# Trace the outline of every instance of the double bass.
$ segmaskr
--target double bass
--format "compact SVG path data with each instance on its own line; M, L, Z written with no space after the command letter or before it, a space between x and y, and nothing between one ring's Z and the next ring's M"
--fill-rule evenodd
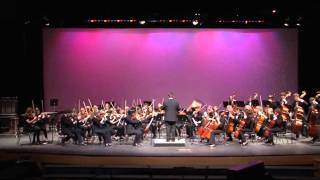
M319 117L319 113L318 109L313 106L311 107L311 111L308 117L309 126L309 130L308 132L309 136L314 137L318 135L318 128L316 122Z

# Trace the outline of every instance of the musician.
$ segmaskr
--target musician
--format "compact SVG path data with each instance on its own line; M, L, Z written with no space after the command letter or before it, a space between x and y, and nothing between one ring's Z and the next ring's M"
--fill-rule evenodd
M125 119L125 121L127 124L127 134L130 135L135 135L134 142L133 141L133 146L139 146L143 145L141 144L143 136L144 130L142 127L142 124L140 119L139 121L138 115L136 111L132 109L128 111L128 115Z
M255 115L253 110L251 106L246 105L244 108L244 111L241 111L240 118L238 118L244 120L244 124L242 128L239 132L239 140L240 144L244 145L244 146L248 144L244 135L245 133L249 132L253 132L255 121Z
M152 137L153 139L157 137L156 135L157 131L160 132L160 129L162 122L161 122L163 117L163 113L161 111L160 107L156 107L155 110L155 112L156 116L155 116L153 121L151 125L150 124L150 128L152 135Z
M41 113L40 109L37 106L35 109L35 115L36 115L38 119L36 123L40 128L40 133L42 130L45 138L45 141L41 144L47 144L48 142L47 127L48 120L49 116L45 114Z
M270 114L267 119L267 124L265 128L264 129L264 135L267 139L267 141L265 143L273 145L275 144L274 141L274 134L279 133L277 132L283 131L284 127L283 126L283 117L279 108L277 108L274 113Z
M124 139L125 133L125 123L124 119L125 115L125 110L121 109L118 112L118 121L117 123L112 125L112 127L114 131L112 133L116 132L115 135L117 137L121 140Z
M66 113L62 115L61 120L61 133L67 136L62 139L62 144L63 144L69 140L71 137L76 144L82 145L86 145L83 141L82 134L82 130L79 126L77 116L76 114Z
M216 129L212 130L210 138L208 143L210 147L215 147L216 143L216 135L223 133L224 133L225 119L223 118L220 119L220 116L218 112L218 107L216 106L215 105L212 109L212 111L209 111L208 116L208 117L212 118L213 123L217 123L218 127ZM209 107L208 109L210 109Z
M228 105L226 108L227 115L226 120L227 122L225 123L226 129L226 134L228 137L227 141L233 141L232 134L232 133L234 130L234 128L237 123L239 119L237 118L239 117L238 108L235 106Z
M86 137L91 138L92 134L92 123L93 113L90 107L91 106L88 106L84 108L81 108L79 113L78 114L78 119L77 128L81 128L81 133L84 139L86 139Z
M194 133L196 129L197 128L202 124L203 118L203 112L201 112L201 106L197 106L192 108L188 111L189 123L188 125L187 123L187 134L190 139L193 139L194 137Z
M296 133L296 138L299 138L301 133L305 136L307 136L307 129L306 120L304 116L304 108L305 110L308 104L303 98L304 95L301 95L301 97L298 93L294 93L293 96L294 100L292 104L293 111L294 111L293 117L295 120L296 121L302 121L302 128L300 129L299 130L300 126L295 126L295 124L294 124L293 128L295 135ZM296 123L295 121L294 123ZM299 128L296 128L297 127Z
M32 132L33 132L33 139L32 144L40 144L40 128L38 124L36 123L37 119L37 117L33 111L34 110L30 107L29 106L26 110L25 117L26 123L24 129L25 127L27 131Z
M319 141L320 131L320 125L319 104L316 100L316 98L312 97L308 99L310 100L309 101L310 105L307 116L307 123L309 123L309 133L308 133L312 138L311 143L314 144L318 139Z
M183 128L185 123L188 119L187 115L187 111L184 109L183 109L179 111L178 120L176 124L176 137L177 135L179 140L181 137L182 128Z
M174 98L173 93L169 93L168 95L168 99L163 103L162 109L165 111L164 118L166 126L166 138L167 142L172 141L173 141L174 143L175 139L176 123L178 119L178 114L179 108L180 110L179 104Z
M251 124L247 123L249 124L246 123L247 116L246 113L238 108L237 107L235 112L234 110L234 119L233 119L236 127L234 135L237 133L239 133L238 138L239 140L239 144L244 145L244 146L248 144L247 143L244 133L247 131L250 132L249 126L247 126ZM247 109L251 108L251 106L247 106ZM245 130L246 128L246 131Z
M104 143L104 144L107 148L107 146L111 146L112 140L111 141L112 131L112 124L110 121L110 120L109 116L106 116L104 112L105 111L100 111L97 116L93 118L93 125L94 133L98 135L101 139L102 136Z

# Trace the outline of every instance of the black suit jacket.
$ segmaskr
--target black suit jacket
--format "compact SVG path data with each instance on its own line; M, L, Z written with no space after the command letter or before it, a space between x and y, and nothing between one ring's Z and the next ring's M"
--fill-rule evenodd
M170 122L175 122L179 119L178 118L179 104L175 99L170 99L166 100L163 104L162 109L165 110L165 116L164 120Z

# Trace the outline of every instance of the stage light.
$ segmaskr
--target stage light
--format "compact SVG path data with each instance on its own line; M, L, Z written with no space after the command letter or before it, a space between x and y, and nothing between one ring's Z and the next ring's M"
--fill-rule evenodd
M44 26L50 26L50 23L48 22L44 24L46 25Z
M284 26L288 27L290 25L288 23L284 23Z
M139 20L139 24L143 25L147 22L145 20L141 20L140 22Z
M300 27L302 25L299 23L295 23L297 24L295 25Z
M192 24L195 26L199 24L199 21L197 20L193 20Z
M272 11L273 14L277 13L277 11L278 10L274 9Z

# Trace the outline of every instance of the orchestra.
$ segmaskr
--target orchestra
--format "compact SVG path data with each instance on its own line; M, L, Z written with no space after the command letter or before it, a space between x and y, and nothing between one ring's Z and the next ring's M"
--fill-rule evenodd
M175 141L175 137L181 138L185 137L190 140L199 139L199 143L203 143L211 147L215 147L217 143L217 135L224 135L226 143L237 142L243 146L248 145L248 136L245 134L254 134L256 139L262 140L267 144L275 145L274 140L278 132L290 132L295 135L295 139L299 139L302 136L312 138L311 143L314 143L320 139L320 117L319 113L320 103L320 91L313 97L309 98L308 103L304 98L307 92L303 91L301 94L288 92L281 92L279 101L274 100L275 94L267 96L266 100L262 102L262 97L255 93L245 102L237 101L234 94L228 97L223 104L225 108L215 105L208 105L199 100L195 100L186 108L180 107L180 105L174 105L173 111L167 112L166 108L170 106L164 102L155 105L155 100L149 101L144 101L138 100L129 106L125 103L123 107L113 102L106 102L102 101L101 105L93 105L89 99L89 107L83 102L82 107L79 100L79 107L70 112L63 112L59 119L56 123L60 133L64 135L61 141L63 145L71 139L76 144L85 145L94 143L94 137L99 138L99 144L103 143L105 147L112 146L113 141L120 141L134 135L133 146L141 146L146 136L150 134L151 138L160 138L160 134L165 125L169 124L170 126L168 141ZM34 134L32 144L44 144L48 143L48 135L47 130L50 117L50 113L42 112L32 103L32 107L27 108L25 115L25 122L24 127ZM43 132L45 141L40 143L40 132ZM174 119L174 123L169 121L168 114L165 113L171 113L169 118Z

